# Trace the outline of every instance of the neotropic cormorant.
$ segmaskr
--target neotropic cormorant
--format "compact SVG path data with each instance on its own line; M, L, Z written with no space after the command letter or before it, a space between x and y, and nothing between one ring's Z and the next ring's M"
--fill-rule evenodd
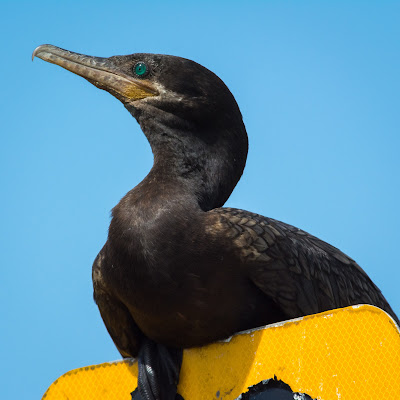
M281 222L239 209L222 208L241 176L246 162L248 145L246 132L238 105L227 87L216 75L193 61L168 55L140 54L99 58L74 53L49 45L36 48L33 55L80 75L99 88L104 89L120 100L140 125L150 144L154 155L154 164L149 174L114 207L107 241L94 262L93 269L94 297L108 331L122 356L133 357L150 342L178 349L199 346L227 337L239 331L340 307L364 303L377 306L386 311L400 324L395 314L379 290L355 261L334 247L299 229ZM170 398L163 392L152 397ZM142 396L148 398L152 396L142 391Z

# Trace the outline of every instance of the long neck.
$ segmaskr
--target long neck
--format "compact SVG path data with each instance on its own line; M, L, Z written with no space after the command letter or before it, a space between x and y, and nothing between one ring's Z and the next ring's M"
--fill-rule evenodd
M242 175L247 155L247 137L243 123L234 126L231 130L224 128L213 131L201 132L186 131L157 126L146 126L145 133L150 143L154 156L154 166L142 184L153 182L176 184L177 190L186 196L193 196L202 210L206 211L223 205L230 195Z

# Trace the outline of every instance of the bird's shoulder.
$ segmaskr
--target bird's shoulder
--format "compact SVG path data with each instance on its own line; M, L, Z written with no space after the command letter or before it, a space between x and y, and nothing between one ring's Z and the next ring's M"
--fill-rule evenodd
M364 272L359 265L351 258L335 247L323 241L303 230L283 222L244 210L232 208L218 208L208 212L214 221L215 228L219 227L219 231L224 233L227 237L241 249L241 257L245 260L256 260L261 256L261 260L265 262L271 260L265 255L270 254L272 259L280 257L280 252L284 253L287 257L301 257L301 250L306 251L308 256L313 255L318 258L333 257L342 264L348 265L352 265L364 274Z

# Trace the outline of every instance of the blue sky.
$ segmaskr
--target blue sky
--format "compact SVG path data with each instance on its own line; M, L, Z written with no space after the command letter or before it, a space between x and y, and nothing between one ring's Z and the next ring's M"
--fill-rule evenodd
M400 215L399 154L400 145L399 80L400 62L400 3L395 1L308 1L150 2L21 2L1 1L0 25L2 44L1 147L1 269L0 290L2 327L0 337L2 398L38 399L57 377L70 369L117 359L119 355L105 329L92 298L91 265L106 239L111 209L127 191L140 182L152 166L151 151L136 122L116 99L65 70L37 59L32 63L29 57L36 46L49 43L74 51L99 56L145 52L174 54L195 60L217 73L233 92L240 106L249 135L250 146L248 162L243 177L227 204L259 213L300 227L338 247L357 261L381 289L396 312L400 314L399 269Z

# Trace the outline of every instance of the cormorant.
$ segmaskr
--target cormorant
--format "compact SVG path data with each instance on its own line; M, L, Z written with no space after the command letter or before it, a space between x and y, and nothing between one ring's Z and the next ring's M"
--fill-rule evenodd
M119 99L140 125L150 144L154 155L154 164L149 174L114 207L107 241L94 262L93 269L94 297L104 322L116 346L123 357L135 357L142 351L139 361L139 378L146 381L142 371L149 354L167 354L169 350L199 346L228 337L236 332L331 309L363 303L374 305L388 312L399 325L397 317L379 290L357 263L336 248L293 226L243 210L222 208L241 176L246 162L248 144L246 131L239 108L231 92L215 74L195 62L175 56L152 54L138 54L100 58L74 53L49 45L37 47L32 55L62 67L80 76ZM152 394L145 388L140 391L144 398L175 398L167 390ZM169 353L176 370L171 379L174 386L179 372L179 351Z

